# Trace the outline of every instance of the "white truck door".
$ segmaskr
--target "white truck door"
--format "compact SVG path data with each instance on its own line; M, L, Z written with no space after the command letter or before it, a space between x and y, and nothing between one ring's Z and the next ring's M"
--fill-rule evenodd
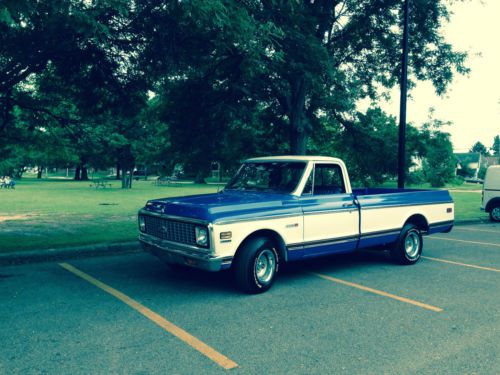
M338 164L316 162L300 199L304 217L304 239L303 248L305 257L316 254L341 252L356 249L359 235L359 211L343 171L342 167Z

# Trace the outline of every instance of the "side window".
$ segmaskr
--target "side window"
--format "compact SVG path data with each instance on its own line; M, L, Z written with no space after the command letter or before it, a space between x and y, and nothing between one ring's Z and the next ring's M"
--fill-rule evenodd
M333 164L318 164L315 166L314 181L314 195L319 195L340 194L345 193L345 189L344 182L341 169L339 165Z

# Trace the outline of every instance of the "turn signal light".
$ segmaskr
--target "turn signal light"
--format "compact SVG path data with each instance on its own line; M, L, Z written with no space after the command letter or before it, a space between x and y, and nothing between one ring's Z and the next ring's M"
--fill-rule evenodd
M223 240L227 240L232 238L232 232L230 231L226 231L228 232L221 232L220 235L220 239Z

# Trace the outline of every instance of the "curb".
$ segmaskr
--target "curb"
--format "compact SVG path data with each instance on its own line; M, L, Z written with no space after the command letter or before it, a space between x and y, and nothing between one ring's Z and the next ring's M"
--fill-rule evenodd
M457 226L463 225L480 224L484 224L491 223L491 221L489 219L485 218L478 218L476 219L469 219L459 220L455 220L454 225Z
M135 253L142 251L141 247L138 241L129 242L102 244L63 248L28 251L22 251L0 254L0 265L14 265L28 263L33 263L89 257Z

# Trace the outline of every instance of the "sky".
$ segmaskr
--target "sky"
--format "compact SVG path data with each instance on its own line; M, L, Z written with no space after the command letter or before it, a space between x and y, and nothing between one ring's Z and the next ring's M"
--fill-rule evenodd
M452 125L442 129L451 134L455 152L467 152L475 142L479 141L488 147L492 146L494 136L500 134L500 0L471 0L462 2L456 2L449 8L453 13L448 24L443 25L442 33L446 40L453 45L455 49L469 52L469 58L467 64L471 71L468 76L456 75L446 94L442 98L436 95L431 83L425 82L419 82L411 92L411 97L407 104L407 121L419 126L429 118L429 108L434 107L434 118L445 121L451 121ZM390 102L380 103L382 108L399 119L399 86L392 91Z

